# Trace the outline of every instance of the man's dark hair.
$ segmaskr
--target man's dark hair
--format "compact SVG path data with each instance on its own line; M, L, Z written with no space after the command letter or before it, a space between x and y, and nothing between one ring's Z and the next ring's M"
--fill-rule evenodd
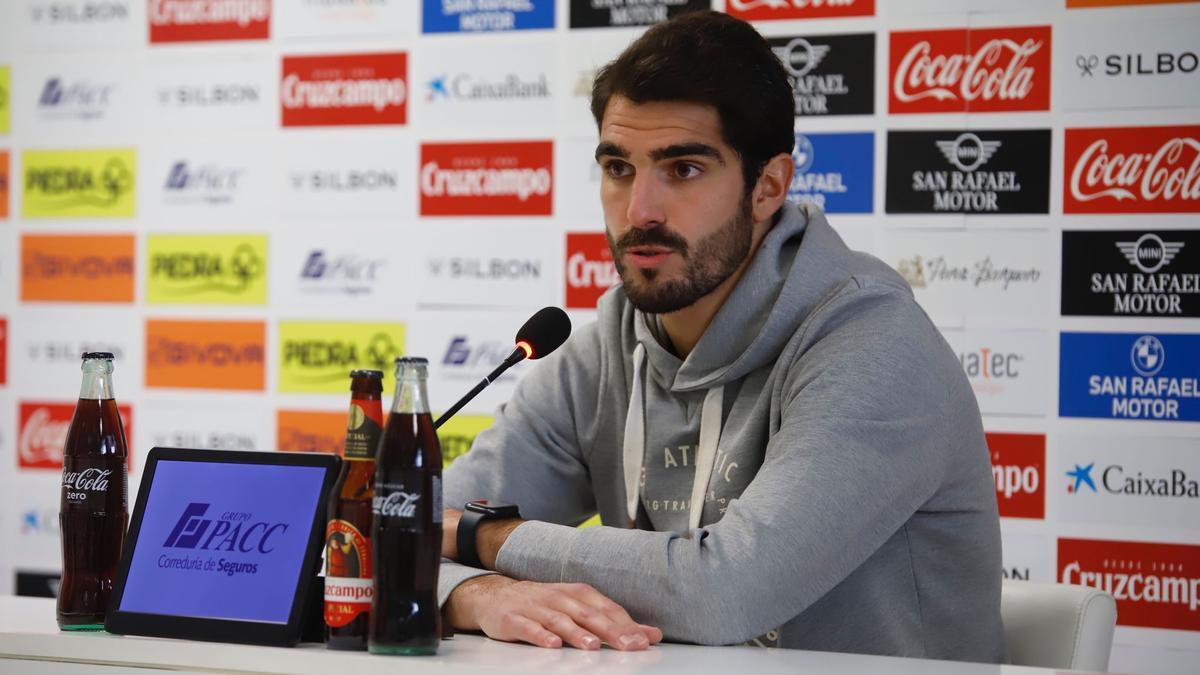
M795 102L786 71L764 38L747 23L722 13L705 11L687 13L652 27L597 73L592 89L591 110L599 129L608 101L617 94L636 104L675 101L712 105L718 112L723 140L737 152L742 163L746 194L752 190L767 160L780 153L789 153L793 150Z

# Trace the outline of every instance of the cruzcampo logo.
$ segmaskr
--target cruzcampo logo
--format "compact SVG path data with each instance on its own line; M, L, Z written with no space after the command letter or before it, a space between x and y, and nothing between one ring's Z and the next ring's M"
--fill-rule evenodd
M11 72L9 66L0 66L0 134L5 134L9 133L10 127L10 92Z
M226 304L261 305L267 302L267 235L150 235L147 239L147 272L146 301L150 304Z
M349 385L349 374L353 369L368 368L385 372L384 391L393 388L394 358L403 355L405 330L404 323L313 322L281 321L279 325L279 391L294 393L344 393Z
M80 151L27 151L23 153L23 182L22 215L30 218L99 217L134 217L136 203L135 190L136 152L130 148Z
M469 451L477 435L494 424L494 418L490 416L466 415L456 415L444 423L437 431L442 452L444 466L448 466L456 459Z

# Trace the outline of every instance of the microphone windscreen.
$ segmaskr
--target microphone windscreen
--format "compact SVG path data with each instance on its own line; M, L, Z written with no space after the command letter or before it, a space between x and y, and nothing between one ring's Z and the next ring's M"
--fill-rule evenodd
M524 342L533 350L527 358L538 359L552 352L564 343L571 333L571 322L566 313L560 308L551 306L543 308L533 315L517 332L515 340L518 343Z

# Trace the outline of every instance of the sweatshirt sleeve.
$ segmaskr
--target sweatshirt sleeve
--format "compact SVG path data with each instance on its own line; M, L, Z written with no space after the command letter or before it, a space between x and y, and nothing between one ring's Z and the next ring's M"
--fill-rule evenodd
M934 329L912 300L895 297L851 302L856 307L824 308L846 320L828 329L791 367L782 384L779 427L768 443L763 465L738 500L733 501L720 521L693 531L689 538L676 533L597 527L580 530L534 521L517 528L502 547L496 564L503 574L530 581L588 583L629 610L637 620L660 627L668 639L705 644L737 644L767 632L801 613L854 571L900 528L938 489L948 438L946 379L957 364Z
M575 526L595 513L595 501L579 440L586 433L592 416L575 412L595 409L600 366L598 337L594 324L580 329L560 350L535 363L518 385L510 401L499 407L493 426L478 435L470 450L447 468L443 477L444 505L460 509L467 501L485 499L493 503L519 505L523 518ZM439 573L439 602L443 604L455 587L468 579L487 572L444 560Z

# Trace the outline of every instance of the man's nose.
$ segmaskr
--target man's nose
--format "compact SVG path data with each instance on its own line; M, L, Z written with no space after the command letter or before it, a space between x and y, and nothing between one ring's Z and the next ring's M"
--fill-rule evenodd
M643 174L634 176L630 190L627 211L627 221L631 227L642 229L649 229L662 225L665 221L665 213L663 209L663 195L658 184L651 175Z

